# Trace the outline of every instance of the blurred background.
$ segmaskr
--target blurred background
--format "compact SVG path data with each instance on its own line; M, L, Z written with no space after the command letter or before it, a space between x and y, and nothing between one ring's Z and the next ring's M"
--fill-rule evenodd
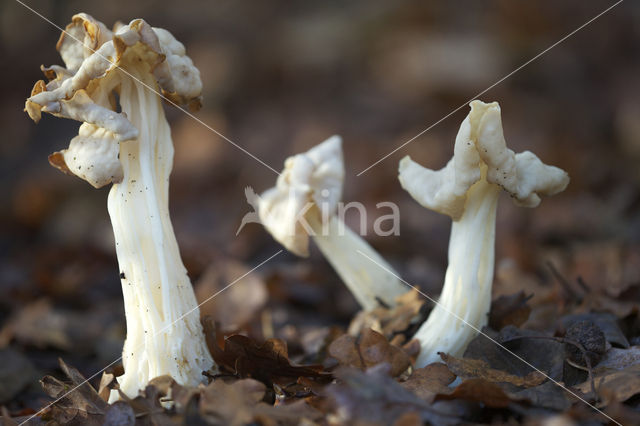
M429 168L442 168L452 154L455 135L468 110L466 106L358 178L357 174L605 9L612 1L470 1L436 2L367 0L314 2L182 1L24 1L58 26L65 27L74 13L86 12L108 25L141 17L152 25L170 30L184 45L202 75L204 106L197 117L279 171L286 157L306 150L336 133L343 136L346 176L343 201L360 201L368 207L368 240L413 284L436 296L444 278L450 219L420 207L397 182L397 163L405 154ZM505 195L498 209L496 294L525 290L539 297L554 288L548 261L572 282L580 275L585 283L619 295L640 278L640 3L629 1L623 3L480 97L483 101L500 101L507 144L515 151L532 150L545 162L568 170L572 180L568 189L532 210L515 207ZM0 141L0 383L0 400L14 411L42 405L37 379L56 369L58 355L88 376L119 356L125 329L118 270L106 206L107 189L95 190L84 181L63 174L48 165L47 155L68 146L80 123L44 115L38 126L21 110L34 82L42 78L39 65L62 64L55 47L60 31L13 0L0 1L1 100L2 134ZM176 109L166 107L176 150L171 186L170 207L177 240L201 301L281 249L259 224L249 224L236 236L242 216L250 210L243 191L249 185L259 193L274 185L277 175ZM277 336L288 340L292 354L304 352L305 335L330 326L346 327L358 306L314 246L309 260L284 253L202 308L203 313L213 315L225 330L240 330L261 338ZM376 237L371 230L375 218L389 211L376 209L376 202L398 203L401 213L400 236ZM346 220L355 229L360 225L356 210Z

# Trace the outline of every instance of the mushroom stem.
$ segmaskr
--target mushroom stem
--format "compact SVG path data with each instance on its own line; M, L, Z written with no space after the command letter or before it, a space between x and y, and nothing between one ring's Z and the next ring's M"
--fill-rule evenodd
M471 111L460 127L454 147L454 155L444 168L436 171L422 167L407 157L400 161L399 179L404 189L426 208L448 215L453 219L449 250L449 264L440 301L415 336L421 343L421 353L416 363L418 368L437 360L438 351L460 356L468 343L486 323L490 304L494 265L495 223L498 194L502 189L508 192L517 205L533 208L539 205L542 195L553 195L564 190L569 182L569 175L561 169L545 164L533 153L526 151L517 154L508 148L503 134L500 108L497 102L488 104L477 100L470 103Z
M392 306L396 305L396 298L409 290L395 277L399 276L388 263L359 235L346 226L343 221L335 215L330 216L323 227L322 221L314 215L308 215L308 221L313 231L313 238L319 248L364 310L371 310L381 305ZM372 267L372 261L379 265Z
M132 78L122 76L120 99L122 110L139 131L139 138L120 145L120 159L124 173L123 181L112 186L108 199L108 208L113 228L124 296L127 330L123 353L124 375L118 377L121 390L131 398L137 396L139 389L155 377L168 374L182 385L195 386L203 380L202 372L214 365L206 346L199 318L199 310L187 272L182 262L170 219L168 207L168 183L172 165L173 149L169 125L166 120L159 96ZM129 73L149 87L159 89L147 63L141 62L128 68ZM113 390L110 401L119 399L117 392Z
M424 366L433 362L439 361L438 352L459 356L481 328L487 323L490 306L494 266L495 227L497 204L500 188L486 181L486 166L482 165L482 178L470 187L462 216L457 220L452 222L448 254L448 264L443 289L438 303L415 335L422 345L420 353L415 366Z

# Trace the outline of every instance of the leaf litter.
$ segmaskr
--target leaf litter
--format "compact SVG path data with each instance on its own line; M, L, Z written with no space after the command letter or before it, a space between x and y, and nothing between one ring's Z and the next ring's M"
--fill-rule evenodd
M409 292L395 310L402 314L392 320L392 309L384 308L355 316L347 334L331 328L316 327L314 335L317 364L295 363L284 340L273 338L260 341L243 334L233 333L226 335L212 317L202 319L208 345L218 367L216 371L203 372L208 383L195 388L182 387L168 376L155 379L133 399L122 395L122 400L110 405L106 401L111 391L118 388L114 372L105 372L96 389L74 368L60 359L59 367L65 379L47 375L41 379L42 388L54 403L35 418L38 423L55 424L171 425L176 424L248 425L381 424L416 425L425 423L443 425L504 422L565 416L572 421L588 419L596 424L608 424L606 419L548 379L554 379L599 408L623 418L633 418L640 394L640 349L629 344L638 330L624 325L613 313L602 312L564 315L558 318L554 333L527 329L529 315L540 307L531 305L531 296L520 292L495 298L488 325L483 331L500 345L479 334L469 345L463 356L440 353L442 361L416 370L413 366L419 348L403 334L416 320L424 316L424 303ZM603 352L591 361L592 382L575 352L566 348L570 337L590 347L595 340ZM585 324L603 336L580 341ZM27 417L6 418L10 413L4 408L3 425ZM310 358L305 351L297 351L296 359ZM527 363L518 360L513 354L523 358Z
M87 383L79 371L70 365L80 361L81 371L96 371L81 361L101 340L98 332L117 323L118 313L110 314L111 304L100 305L95 315L78 316L72 309L60 308L48 299L37 300L9 316L0 334L7 368L2 370L13 386L3 385L5 401L30 396L33 408L22 408L10 403L2 409L2 424L18 424L36 413L39 407L47 407L30 421L34 424L172 425L177 424L246 425L379 425L536 423L558 419L572 423L610 424L609 420L553 382L549 377L623 424L636 424L640 402L640 319L637 294L638 284L618 285L614 292L605 285L591 286L592 276L571 281L559 273L571 268L557 267L552 285L539 284L539 279L522 271L497 272L497 292L483 334L473 339L462 356L440 353L441 361L419 369L413 366L420 347L412 338L433 305L413 289L399 298L396 308L381 306L371 311L344 316L338 307L324 303L311 317L296 308L314 299L320 292L322 271L312 274L305 268L287 270L285 286L281 266L259 278L246 280L217 304L203 320L208 345L218 369L202 373L206 383L196 387L183 387L168 377L155 378L138 396L107 405L109 394L118 387L115 377L122 373L120 365L107 370L98 381ZM232 276L248 269L234 261L219 271L202 264L196 281L200 299L223 288ZM46 351L62 355L67 361L59 361L57 374L44 376L40 382L44 392L39 394L24 381L43 369L37 358L14 356L16 344L37 354ZM232 307L245 298L251 302L238 311ZM118 333L109 337L117 342ZM86 342L76 346L78 338Z

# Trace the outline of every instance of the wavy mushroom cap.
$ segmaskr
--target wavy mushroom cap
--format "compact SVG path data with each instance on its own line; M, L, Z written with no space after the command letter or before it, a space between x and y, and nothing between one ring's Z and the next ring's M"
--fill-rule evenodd
M185 52L184 46L180 43L166 30L149 26L143 19L136 19L112 32L106 26L85 13L73 15L72 21L61 36L56 46L66 66L53 65L42 69L49 82L39 81L35 84L30 97L26 101L25 110L36 123L40 120L42 112L83 122L78 136L73 138L68 149L50 155L50 163L65 172L75 174L96 187L121 181L123 174L118 157L120 143L137 138L138 131L122 112L118 113L115 97L119 90L120 81L124 78L133 78L130 69L140 70L141 64L146 64L148 71L158 85L147 89L162 90L163 96L177 104L186 104L195 109L199 107L202 85L199 72Z
M453 157L444 168L436 171L425 168L414 161L408 156L401 160L399 168L399 179L403 188L424 207L451 216L453 220L459 219L463 213L468 190L478 180L485 179L490 183L497 185L510 194L516 204L526 207L536 207L541 201L540 195L548 196L563 191L569 183L569 176L563 169L544 164L535 154L528 151L516 154L506 146L502 126L500 108L497 101L489 104L476 100L470 103L471 111L462 124L456 138Z
M321 212L327 215L333 215L341 198L344 175L344 168L342 152L342 139L338 136L333 136L304 153L287 158L285 162L285 168L277 179L276 186L266 191L260 196L259 213L261 222L271 235L287 249L300 256L308 256L308 231L301 220L307 213L316 214Z

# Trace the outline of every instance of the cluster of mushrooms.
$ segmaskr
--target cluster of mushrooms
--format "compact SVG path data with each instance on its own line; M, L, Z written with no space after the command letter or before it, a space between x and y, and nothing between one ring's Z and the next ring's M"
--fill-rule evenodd
M174 151L169 127L161 100L195 109L200 106L201 78L182 45L165 29L151 27L142 18L116 25L113 31L87 14L76 14L56 46L66 66L41 67L49 83L37 81L24 109L36 123L43 112L82 122L78 135L71 140L68 148L49 156L50 163L64 172L78 176L97 188L112 184L108 197L108 211L112 222L123 292L127 329L122 358L125 373L117 378L121 392L132 398L154 378L166 374L184 386L196 386L204 380L203 372L216 367L205 343L197 302L177 245L168 210L168 185ZM422 347L416 368L436 361L438 351L460 356L469 342L487 322L493 278L496 206L502 188L521 206L536 207L542 195L553 195L565 189L570 178L564 170L544 164L530 151L516 154L505 145L499 104L473 101L456 137L453 157L443 169L433 172L406 158L400 160L399 182L421 205L453 218L443 294L431 314L415 335ZM334 213L341 199L344 174L341 139L336 135L306 152L288 158L275 186L259 196L259 222L288 250L300 256L307 256L310 235L364 310L371 310L382 304L393 308L398 297L409 290L393 269L363 238L349 229ZM119 400L119 393L113 390L110 401Z

